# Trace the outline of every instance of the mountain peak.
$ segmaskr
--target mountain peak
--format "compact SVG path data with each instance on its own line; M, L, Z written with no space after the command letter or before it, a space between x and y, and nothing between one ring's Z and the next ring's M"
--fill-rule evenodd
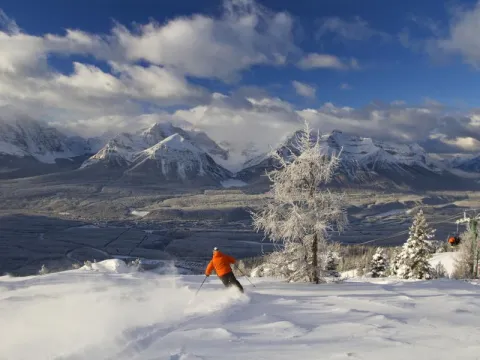
M162 152L171 150L176 151L188 151L192 153L200 153L203 151L200 149L191 142L176 132L175 134L171 135L155 145L143 151L147 154L151 155L155 154L160 151Z
M171 181L217 183L227 179L231 176L230 172L218 164L203 150L198 147L193 143L176 132L153 146L138 153L126 173L133 176L138 176L141 174L152 179L159 178L160 181Z

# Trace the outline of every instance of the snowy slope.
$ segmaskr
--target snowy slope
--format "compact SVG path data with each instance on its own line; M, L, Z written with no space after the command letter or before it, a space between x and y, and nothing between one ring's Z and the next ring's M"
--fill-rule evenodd
M438 265L440 263L444 266L448 276L452 276L453 273L455 268L455 262L458 257L459 257L460 253L458 252L446 252L442 253L434 254L432 258L428 262L434 267Z
M177 133L170 136L151 147L137 154L131 162L131 166L127 173L131 175L139 173L145 176L154 176L169 180L176 180L180 181L193 180L199 178L206 178L215 182L219 182L228 178L232 175L229 172L215 163L215 161L204 151Z
M289 284L267 279L253 279L256 289L243 277L239 277L247 292L242 295L232 290L226 291L215 277L209 278L195 297L204 276L162 276L147 272L137 273L111 260L95 266L95 271L84 269L27 278L0 277L0 320L5 326L0 327L0 353L4 359L114 359L217 360L302 359L308 360L329 359L403 360L407 358L428 360L478 359L476 341L480 336L480 287L471 283L449 280L428 282L380 280L374 282L348 281L341 284L313 285Z

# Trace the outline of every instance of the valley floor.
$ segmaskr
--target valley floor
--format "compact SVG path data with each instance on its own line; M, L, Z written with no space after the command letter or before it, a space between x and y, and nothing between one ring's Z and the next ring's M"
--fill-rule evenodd
M93 265L94 270L84 268L65 272L21 278L0 277L0 354L2 359L69 359L147 359L185 360L200 359L369 359L478 359L480 355L480 287L476 283L452 280L414 281L352 279L338 284L311 285L307 284L289 284L270 279L252 279L254 287L244 278L239 278L247 292L243 295L223 289L216 277L209 278L195 298L195 293L203 280L202 276L160 275L149 272L134 272L115 259Z

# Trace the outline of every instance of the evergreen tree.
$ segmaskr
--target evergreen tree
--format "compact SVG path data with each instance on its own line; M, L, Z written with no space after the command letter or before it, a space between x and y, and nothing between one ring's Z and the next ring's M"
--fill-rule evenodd
M330 276L339 277L340 275L337 270L338 268L339 261L339 257L337 253L333 251L329 250L326 254L325 259L325 267L324 269L326 273Z
M389 270L391 275L398 275L398 273L400 258L401 250L397 249L395 249L392 254L390 264Z
M374 278L381 277L385 277L388 267L387 257L384 250L383 249L379 247L376 251L372 258L370 266L371 268L371 276Z
M430 245L428 239L432 238L435 230L430 228L425 218L423 211L421 209L415 216L412 224L409 230L409 238L403 246L402 250L399 255L397 275L402 278L407 279L431 279L434 271L429 263L429 260L432 255L432 250Z

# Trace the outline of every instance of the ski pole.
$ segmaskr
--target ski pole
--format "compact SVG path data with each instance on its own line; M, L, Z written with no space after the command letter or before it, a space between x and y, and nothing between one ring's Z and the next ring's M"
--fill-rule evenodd
M196 296L202 287L208 276L205 276L205 277L200 286L195 295Z
M249 279L239 268L240 267L236 266L237 270L245 277L247 278L247 279L253 287L256 287Z

